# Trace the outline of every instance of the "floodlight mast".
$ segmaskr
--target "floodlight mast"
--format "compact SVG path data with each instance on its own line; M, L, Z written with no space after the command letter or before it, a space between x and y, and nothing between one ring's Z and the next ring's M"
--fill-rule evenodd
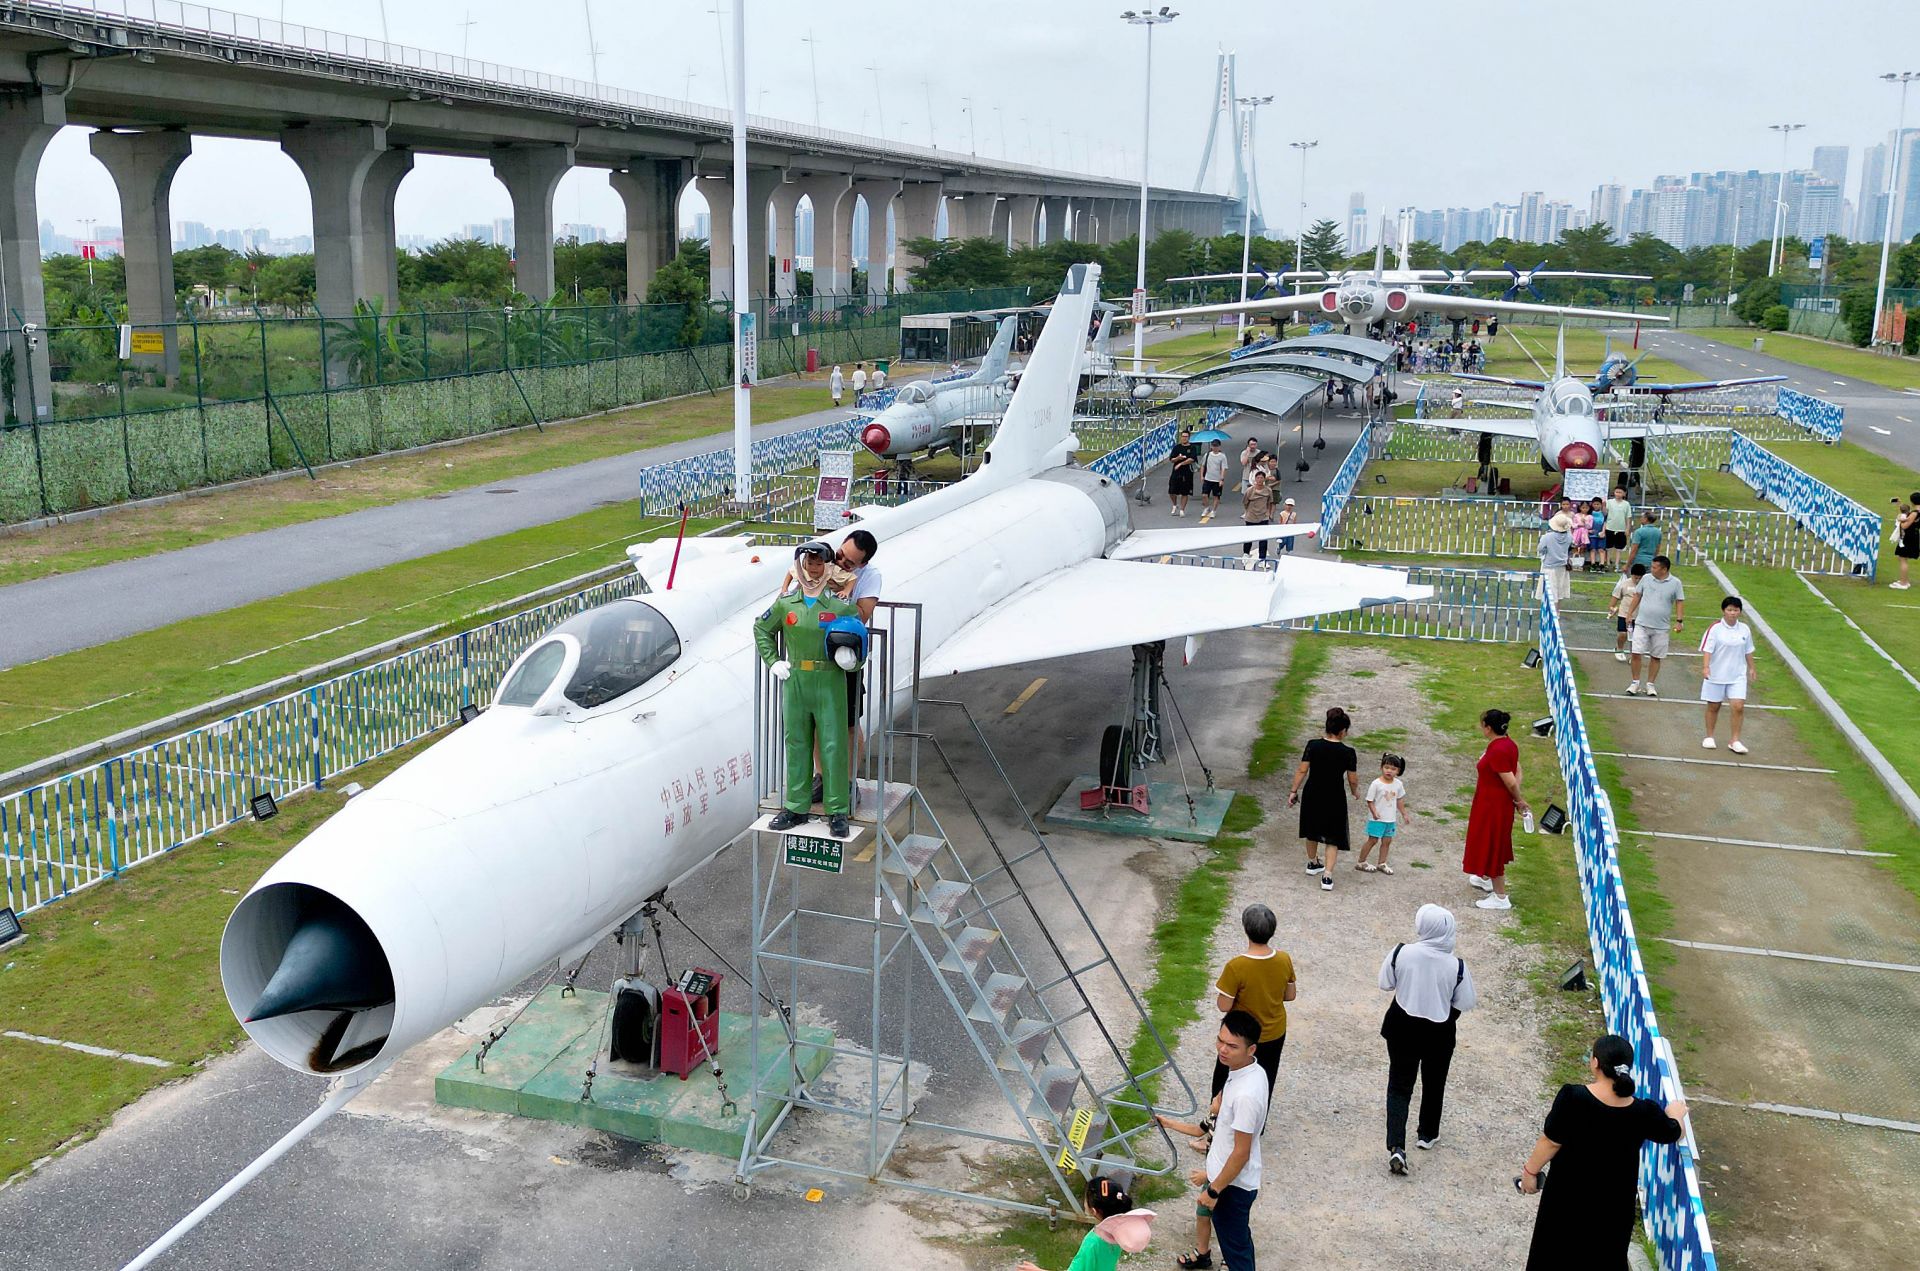
M733 0L732 155L732 280L734 296L734 384L733 388L734 442L734 489L736 502L744 507L752 498L751 398L749 341L752 323L749 273L748 202L745 39L745 0Z
M1153 30L1155 26L1171 22L1179 14L1163 4L1157 11L1124 11L1121 16L1126 23L1146 28L1145 84L1143 95L1142 162L1137 230L1138 243L1136 281L1133 298L1133 366L1137 373L1143 368L1147 273L1147 235L1150 222L1148 203L1149 198L1152 50Z
M1904 123L1908 85L1916 79L1920 79L1920 72L1883 73L1879 78L1901 85L1899 119L1892 155L1890 159L1882 246L1878 271L1871 343L1881 342L1882 318L1885 301L1888 260L1893 229L1895 196L1904 132Z
M1242 308L1238 318L1237 339L1244 339L1248 321L1245 307L1248 297L1248 273L1250 265L1251 220L1252 215L1253 191L1249 184L1243 204L1243 251L1239 299ZM1255 113L1259 107L1273 102L1274 96L1268 95L1236 98L1237 102L1245 107L1245 136L1250 149L1253 130L1253 121Z
M1290 146L1300 151L1301 163L1299 214L1299 228L1296 238L1296 254L1295 271L1297 275L1303 268L1303 250L1306 208L1306 180L1307 152L1321 143L1317 139L1289 142ZM1300 282L1297 277L1295 281L1296 295L1300 290Z
M1784 244L1784 218L1789 140L1792 132L1802 129L1807 125L1796 123L1768 125L1769 129L1782 134L1782 165L1777 186L1774 231L1770 248L1768 276L1773 277L1777 271Z

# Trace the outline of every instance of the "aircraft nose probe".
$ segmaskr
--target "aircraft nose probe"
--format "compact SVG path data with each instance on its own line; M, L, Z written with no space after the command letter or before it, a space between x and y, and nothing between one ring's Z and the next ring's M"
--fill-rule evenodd
M293 927L269 976L248 1011L245 1022L250 1024L310 1011L332 1011L340 1014L322 1033L309 1060L318 1071L329 1071L364 1058L359 1048L344 1057L337 1051L354 1014L387 1006L395 1002L395 986L390 965L375 934L358 914L334 897L316 889L303 889Z

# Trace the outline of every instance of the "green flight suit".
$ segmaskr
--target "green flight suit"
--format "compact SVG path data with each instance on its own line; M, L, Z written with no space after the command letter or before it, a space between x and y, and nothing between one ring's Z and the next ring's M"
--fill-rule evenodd
M810 602L796 592L781 596L754 623L755 646L762 662L769 666L784 656L792 670L782 689L786 759L783 799L787 811L802 814L810 812L814 749L817 741L824 792L823 804L827 815L851 815L846 673L829 657L825 645L824 623L835 617L858 614L855 605L828 593Z

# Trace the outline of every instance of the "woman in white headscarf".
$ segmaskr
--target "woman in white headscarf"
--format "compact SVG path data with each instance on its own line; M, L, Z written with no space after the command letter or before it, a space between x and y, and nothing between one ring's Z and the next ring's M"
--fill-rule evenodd
M1455 1023L1462 1012L1473 1008L1477 1000L1472 980L1463 960L1454 954L1456 923L1452 913L1440 905L1424 904L1416 914L1416 942L1396 945L1384 961L1379 976L1379 988L1394 994L1380 1031L1388 1046L1387 1139L1390 1173L1407 1174L1406 1125L1416 1075L1422 1086L1416 1146L1427 1151L1438 1141L1447 1073L1455 1046Z

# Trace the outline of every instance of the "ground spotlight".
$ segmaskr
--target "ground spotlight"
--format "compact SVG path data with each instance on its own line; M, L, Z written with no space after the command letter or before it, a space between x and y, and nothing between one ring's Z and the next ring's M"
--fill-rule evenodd
M1385 485L1389 482L1385 473L1377 473L1374 478L1375 485Z
M1555 720L1549 716L1535 720L1531 726L1532 736L1543 738L1551 736L1555 727Z
M256 821L265 821L277 815L278 809L276 800L270 792L262 792L252 797L249 804L251 813Z
M1555 804L1550 803L1540 818L1539 826L1542 831L1556 835L1562 833L1568 819L1566 811Z
M459 713L459 721L463 724L470 723L479 717L483 709L472 702L462 706Z
M16 911L10 907L0 907L0 948L24 937L24 931Z
M1527 669L1535 669L1541 664L1542 657L1537 647L1529 649L1523 660L1523 666Z
M1562 991L1585 991L1588 986L1583 962L1577 961L1559 976L1558 985Z

